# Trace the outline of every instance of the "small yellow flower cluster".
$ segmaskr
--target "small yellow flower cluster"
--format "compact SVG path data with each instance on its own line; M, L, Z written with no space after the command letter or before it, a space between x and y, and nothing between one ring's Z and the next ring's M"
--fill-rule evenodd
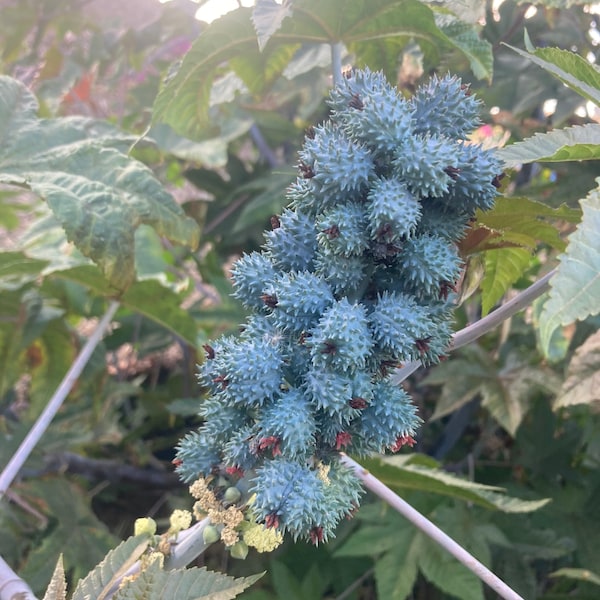
M319 462L317 466L317 473L316 471L317 476L326 486L330 485L329 473L330 469L330 465L326 465L322 462Z
M263 524L255 523L244 531L243 540L247 545L253 547L259 552L271 552L283 543L283 535L277 530L273 528L266 528Z
M208 515L212 524L216 526L222 524L223 528L220 533L221 539L226 546L232 546L239 541L239 534L236 529L244 519L244 514L240 509L234 506L230 506L225 509L221 506L214 494L209 488L205 479L200 478L190 486L190 493L197 501L194 505L193 509L194 517L199 520Z
M192 520L192 516L191 512L186 510L176 509L170 517L170 523L169 534L176 534L183 530L187 529L190 527Z

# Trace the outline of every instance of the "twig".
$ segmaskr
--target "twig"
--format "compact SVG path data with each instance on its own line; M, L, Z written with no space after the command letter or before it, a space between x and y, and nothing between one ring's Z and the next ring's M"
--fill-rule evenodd
M453 336L449 350L455 350L469 344L495 328L503 322L528 306L537 298L549 290L551 278L557 273L555 268L516 296L483 318L457 332ZM401 383L422 366L421 361L411 361L396 371L392 377L391 382L397 385Z
M381 482L358 463L346 455L342 453L342 461L348 466L353 469L356 475L368 489L379 497L452 555L475 574L478 578L495 591L505 600L525 600L461 546L430 521Z
M16 574L4 560L0 556L0 600L37 600L30 587L20 578Z
M0 475L0 499L3 497L21 468L47 429L80 375L107 328L119 305L117 301L112 301L103 317L73 363L40 416Z

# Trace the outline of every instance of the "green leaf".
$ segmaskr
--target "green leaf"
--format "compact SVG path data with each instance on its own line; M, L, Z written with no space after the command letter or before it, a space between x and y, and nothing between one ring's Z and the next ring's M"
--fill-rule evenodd
M497 150L497 154L507 169L526 163L537 162L556 162L590 160L600 159L600 124L584 124L555 130L548 133L537 133L524 141L518 142Z
M486 243L488 247L501 247L507 242L511 244L534 250L539 242L543 242L562 252L566 246L555 226L548 221L557 220L575 223L580 222L582 211L570 208L564 204L555 209L536 201L523 197L498 197L493 209L489 211L478 211L476 215L478 223L493 231L495 235Z
M555 409L561 408L578 404L600 404L600 330L590 336L586 340L576 351L569 364L565 381L560 392L553 405Z
M511 49L520 55L530 60L547 71L567 86L591 102L600 105L600 71L597 66L587 61L584 57L569 51L556 48L540 48L534 49L526 33L526 42L529 52L507 45Z
M480 394L482 398L482 404L500 424L510 433L514 435L529 407L534 390L538 389L553 395L557 388L557 378L547 369L530 367L516 356L509 355L501 368L478 346L473 345L462 350L460 356L437 366L424 382L431 385L444 385L442 393L432 419L439 418L454 411Z
M551 290L540 317L540 339L543 350L547 352L552 333L559 327L598 313L600 308L600 187L591 191L586 198L580 201L583 212L582 220L575 231L569 236L569 244L565 253L559 257L560 262L557 273L551 280ZM600 177L597 181L600 186Z
M531 260L531 251L520 248L505 248L494 250L488 250L485 254L485 274L481 283L482 299L482 316L487 315L497 302L523 274L527 269Z
M105 598L107 594L120 578L124 576L128 569L132 567L145 551L151 539L149 535L143 534L135 537L130 537L108 553L101 563L96 566L84 579L80 580L73 595L72 600L85 600L92 598L99 600Z
M592 572L586 569L568 568L562 568L549 574L550 577L564 577L594 584L600 586L600 575Z
M423 542L423 548L419 555L419 566L425 578L441 590L461 600L484 600L482 582L478 577L432 540L426 539Z
M263 573L247 577L235 579L226 575L207 571L206 568L195 568L166 571L161 570L160 565L155 561L132 582L119 589L114 596L114 600L177 600L228 600L234 598L262 577Z
M50 582L45 594L43 600L66 600L67 591L67 587L62 555L61 553L58 560Z
M20 491L25 502L30 503L49 517L49 524L41 541L34 545L20 574L33 589L45 589L51 578L55 561L62 552L71 576L77 579L83 576L102 559L115 542L115 538L109 534L106 525L99 521L91 509L90 500L84 490L62 478L54 477L31 481Z
M424 536L416 528L412 528L407 531L398 532L398 544L375 562L375 576L377 587L378 597L393 600L406 600L413 588L417 578L418 570L417 562L419 557Z
M215 135L214 118L216 111L211 95L214 85L232 68L254 95L262 94L276 81L301 45L331 44L341 42L356 54L359 63L370 63L375 56L390 71L396 68L399 52L413 39L431 53L439 54L445 48L457 47L476 63L477 74L488 76L489 49L484 41L476 44L472 32L451 30L449 37L436 25L432 10L417 0L353 0L352 4L344 0L297 0L292 4L293 16L285 18L284 9L279 6L281 22L267 23L267 19L260 18L260 37L264 47L260 50L252 20L252 10L241 8L230 12L210 24L200 35L184 58L178 71L161 89L154 104L153 123L167 123L178 133L192 139L203 139ZM476 58L476 52L481 52L483 56Z
M485 40L481 39L479 32L474 26L459 20L455 20L450 23L440 27L441 30L456 48L460 50L469 60L471 69L476 78L480 80L484 79L491 83L493 68L493 54L491 44Z
M148 279L143 281L137 281L118 299L121 305L143 315L166 328L193 346L197 346L197 324L187 311L181 308L181 299L175 291L154 279ZM74 281L92 290L99 295L110 295L115 292L96 267L90 265L77 267L60 271L54 271L52 277Z
M361 459L361 464L384 483L394 489L413 489L459 499L479 505L489 509L512 513L535 511L547 503L546 499L534 501L530 501L509 497L503 494L503 488L476 483L449 474L438 468L427 467L420 464L418 455L400 455L395 456Z
M0 252L0 289L17 289L26 283L35 280L40 274L42 270L48 263L46 261L28 257L24 252Z
M268 41L275 32L279 30L284 19L292 14L292 9L291 4L283 3L278 3L273 0L258 0L252 12L252 20L257 37L259 48L262 51Z
M174 242L197 246L199 231L194 221L188 218L147 167L121 152L131 141L107 124L82 118L38 119L36 115L38 107L36 99L24 85L8 77L0 77L0 181L31 190L45 200L70 240L86 256L95 261L116 290L125 290L135 278L134 261L134 235L139 224L151 225L158 233Z

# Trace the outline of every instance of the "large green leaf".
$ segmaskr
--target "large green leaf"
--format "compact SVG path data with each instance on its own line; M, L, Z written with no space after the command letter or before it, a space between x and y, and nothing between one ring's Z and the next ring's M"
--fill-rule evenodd
M530 501L522 500L504 495L502 488L475 483L452 475L441 470L438 464L430 458L417 455L399 455L395 456L377 457L361 460L361 464L367 468L370 472L384 483L394 489L413 489L460 499L480 505L490 509L513 513L534 511L546 504L549 500Z
M513 436L528 410L532 399L537 390L541 390L553 395L557 388L557 378L548 370L531 366L525 363L517 356L509 355L504 365L500 368L490 356L477 346L473 345L461 350L460 355L436 367L425 380L427 384L443 386L441 395L432 418L441 418L480 395L482 399L482 404L499 423Z
M73 595L72 600L86 600L92 598L99 600L103 598L120 577L124 576L128 569L133 566L147 548L150 541L150 535L143 534L126 539L114 549L109 551L105 557L85 578L80 580Z
M192 568L184 570L162 571L156 560L132 582L122 587L114 596L114 600L179 600L228 600L236 597L264 575L260 574L238 579L218 573L208 571L204 568Z
M115 289L122 291L135 279L134 258L134 234L140 224L149 224L160 234L175 242L197 246L199 231L195 222L188 218L147 167L132 159L122 152L129 140L109 125L83 118L37 119L37 100L24 85L8 77L0 77L0 181L31 190L44 199L65 231L68 238L85 255L98 264Z
M569 244L565 253L559 257L560 261L557 273L552 279L549 296L540 316L540 338L542 347L546 353L552 334L560 326L600 313L600 187L590 192L586 198L580 201L583 213L582 220L573 234L569 238ZM600 185L600 178L596 181Z
M510 145L497 151L499 157L507 168L515 167L521 164L541 161L545 162L574 161L600 159L600 124L586 124L552 131L548 133L537 133L530 138Z
M572 52L556 48L534 48L526 32L525 41L528 52L522 50L512 46L507 46L522 56L530 60L547 71L567 86L575 91L591 102L600 105L600 71L597 66L591 63L581 56Z
M478 76L490 77L489 48L484 53L483 42L476 43L471 32L451 29L448 36L436 25L432 10L417 0L355 0L350 3L344 0L295 0L292 17L283 9L277 9L269 3L261 4L254 13L262 51L252 21L252 10L240 8L211 23L201 34L183 60L177 72L165 83L154 103L153 123L166 122L178 133L192 139L205 139L215 134L211 94L214 84L228 69L232 69L254 95L262 94L277 80L301 44L316 45L342 42L357 55L358 62L396 69L399 51L413 39L430 51L439 54L443 48L456 48L467 55L474 64ZM270 23L267 16L277 10L277 19Z
M554 409L577 404L593 404L600 405L600 330L593 334L577 349L568 366L566 379L559 394L554 403Z

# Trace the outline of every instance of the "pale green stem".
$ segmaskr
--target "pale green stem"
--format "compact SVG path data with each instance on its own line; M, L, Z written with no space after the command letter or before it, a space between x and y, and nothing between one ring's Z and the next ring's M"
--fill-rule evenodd
M553 269L519 294L483 318L457 332L453 335L449 350L452 351L469 344L498 326L503 322L528 306L537 298L550 289L550 280L556 273L556 269ZM399 385L423 365L420 361L411 361L396 371L391 379L392 383Z
M332 70L333 80L334 87L342 83L342 56L343 46L341 42L338 42L331 44Z
M0 556L0 600L37 600L37 599L27 584L20 578L16 574L4 560Z
M0 475L0 499L3 497L27 459L47 429L80 375L96 347L101 340L104 333L119 306L118 302L112 301L109 307L64 377L59 386L34 425L25 438Z

